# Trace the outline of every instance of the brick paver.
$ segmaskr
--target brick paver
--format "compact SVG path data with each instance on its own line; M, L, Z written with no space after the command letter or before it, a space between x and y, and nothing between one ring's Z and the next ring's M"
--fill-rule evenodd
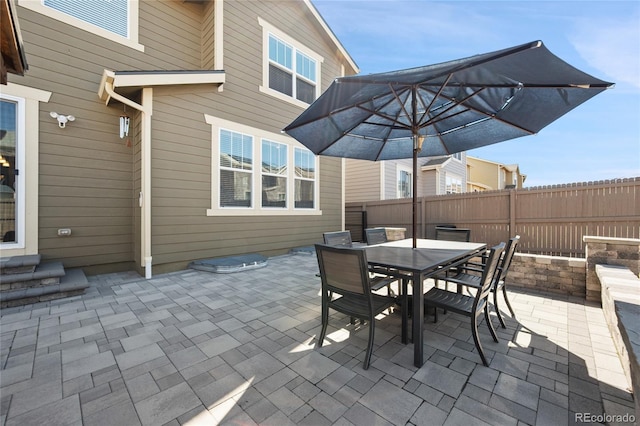
M633 401L600 308L577 298L510 289L510 297L518 319L506 315L507 329L502 329L492 316L501 342L495 344L482 323L480 335L491 367L483 367L471 338L468 319L451 314L441 314L437 324L427 317L425 324L425 365L419 369L413 366L413 346L400 343L400 312L382 315L377 319L375 346L369 371L362 368L369 326L349 323L349 318L332 311L325 346L315 347L321 326L316 257L302 254L270 258L267 268L230 274L216 274L190 270L156 276L148 281L131 272L90 277L91 286L83 296L2 310L0 322L0 425L201 425L222 424L299 425L487 425L575 425L575 413L606 414L633 413Z

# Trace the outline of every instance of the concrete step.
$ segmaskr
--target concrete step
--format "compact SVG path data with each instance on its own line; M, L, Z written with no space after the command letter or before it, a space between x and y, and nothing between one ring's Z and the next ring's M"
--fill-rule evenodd
M50 262L39 264L34 271L20 273L4 274L0 275L0 290L4 291L13 289L30 287L43 285L60 284L60 278L66 274L62 262Z
M7 307L18 306L73 296L81 294L89 287L89 283L84 273L81 269L71 269L65 271L64 275L60 278L59 283L23 288L14 289L0 292L0 307Z
M35 268L40 264L41 258L41 254L36 254L32 255L15 256L0 258L0 275L17 274L26 273L35 271Z

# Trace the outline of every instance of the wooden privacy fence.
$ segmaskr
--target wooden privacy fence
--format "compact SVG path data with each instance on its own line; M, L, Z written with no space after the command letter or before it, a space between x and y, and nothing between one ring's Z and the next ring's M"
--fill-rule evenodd
M417 226L419 237L434 238L436 225L448 224L471 229L471 240L494 245L517 234L521 236L518 252L525 253L572 257L585 257L585 245L582 239L584 235L623 238L640 238L640 177L633 178L522 189L478 192L425 197L419 199ZM381 226L406 228L406 237L412 236L412 199L406 199L345 203L345 228L351 230L354 240L362 240L363 228Z

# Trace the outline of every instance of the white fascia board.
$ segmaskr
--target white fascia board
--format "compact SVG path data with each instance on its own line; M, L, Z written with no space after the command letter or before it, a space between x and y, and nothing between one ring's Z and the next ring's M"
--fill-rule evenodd
M142 73L136 72L131 74L114 72L114 87L143 87L172 85L205 84L223 84L225 81L226 74L220 71L202 72L193 73L187 72L164 72L156 73L156 72Z

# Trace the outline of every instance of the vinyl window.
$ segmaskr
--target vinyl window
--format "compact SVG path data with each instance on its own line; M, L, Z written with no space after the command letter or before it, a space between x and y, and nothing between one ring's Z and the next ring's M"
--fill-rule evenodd
M321 65L323 58L294 39L261 19L258 20L263 29L263 83L259 90L263 92L306 108L311 103L321 94L319 85Z
M397 175L397 198L408 198L412 197L412 172L404 169L399 169Z
M127 46L143 52L145 47L138 43L139 27L139 0L18 0L19 5L26 8L107 39ZM57 42L65 44L65 40L62 38Z
M287 135L267 131L205 114L205 119L212 127L212 140L211 145L212 159L211 208L206 210L208 216L295 215L316 215L322 213L319 209L318 157Z

